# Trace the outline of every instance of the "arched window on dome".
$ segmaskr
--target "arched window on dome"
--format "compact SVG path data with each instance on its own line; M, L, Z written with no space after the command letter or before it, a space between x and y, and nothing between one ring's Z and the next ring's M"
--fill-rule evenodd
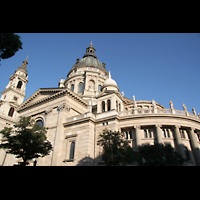
M13 117L14 111L15 110L14 107L11 107L9 111L8 116Z
M102 113L105 112L105 103L106 102L102 101Z
M22 81L19 81L17 85L17 88L20 89L21 89L22 85Z
M70 90L74 92L74 84L72 84L70 89L72 89Z
M83 93L84 91L84 83L80 82L78 86L78 93Z

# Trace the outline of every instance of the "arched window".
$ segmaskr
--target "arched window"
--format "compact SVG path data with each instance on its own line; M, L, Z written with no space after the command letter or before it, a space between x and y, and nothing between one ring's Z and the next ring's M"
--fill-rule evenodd
M21 89L22 85L22 81L19 81L17 85L17 88Z
M148 138L147 131L145 128L144 133L144 138Z
M118 102L116 100L116 111L118 111Z
M71 91L75 92L74 91L74 84L72 84L71 87Z
M109 100L107 100L107 111L110 111L111 109L111 101Z
M128 132L125 132L126 136L126 139L128 139Z
M42 127L43 129L44 125L42 120L37 120L36 123L37 124L41 127Z
M190 160L189 152L187 148L187 147L184 146L185 156L187 160Z
M15 111L14 107L11 107L9 111L8 116L11 116L12 117L14 113L14 109Z
M78 88L78 93L83 93L84 91L84 83L80 82Z
M103 100L102 105L102 113L105 112L105 102Z
M70 152L69 159L74 159L75 143L74 140L72 143L71 141Z
M121 104L119 102L119 113L121 110Z
M132 139L132 131L129 131L129 139Z

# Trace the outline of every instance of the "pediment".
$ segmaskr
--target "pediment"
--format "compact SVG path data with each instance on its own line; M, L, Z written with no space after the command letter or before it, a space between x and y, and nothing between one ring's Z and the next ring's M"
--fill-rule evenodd
M75 101L79 102L81 104L85 107L89 106L88 105L88 102L81 98L81 97L70 90L66 88L41 88L32 95L24 102L21 104L17 110L19 112L25 109L27 109L33 106L35 106L45 102L55 100L53 99L60 97L58 96L66 95L70 97L68 98L72 98Z
M52 96L56 94L57 93L62 92L60 91L64 90L64 88L41 88L39 89L26 100L22 103L18 109L20 110L22 108L26 106L28 106L35 103L47 98Z

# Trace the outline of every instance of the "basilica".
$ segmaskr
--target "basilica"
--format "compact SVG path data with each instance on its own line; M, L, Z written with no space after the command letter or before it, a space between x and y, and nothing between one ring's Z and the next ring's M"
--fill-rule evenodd
M193 113L187 112L187 107L183 103L183 110L176 110L173 106L172 100L169 104L171 108L166 108L162 105L154 101L136 100L134 94L132 99L126 98L123 92L119 93L119 88L116 82L111 76L111 72L106 70L106 64L99 61L95 52L96 50L91 42L90 46L86 48L86 52L81 59L77 59L75 63L67 75L66 79L61 78L57 87L51 88L39 88L37 91L24 101L28 76L27 68L28 62L28 56L21 66L16 69L15 73L10 76L10 80L4 91L1 92L0 107L0 130L6 127L11 127L18 121L20 116L30 116L41 126L48 127L47 136L48 140L52 143L53 149L49 155L45 157L37 159L37 166L100 166L105 164L102 158L102 147L97 145L98 135L105 129L116 131L123 131L133 150L137 150L138 146L147 145L153 145L154 143L169 144L188 161L183 164L189 166L200 166L200 118L193 108ZM8 154L2 149L0 149L0 165L5 166L12 166L21 161L13 155ZM28 165L33 165L34 160L30 160Z

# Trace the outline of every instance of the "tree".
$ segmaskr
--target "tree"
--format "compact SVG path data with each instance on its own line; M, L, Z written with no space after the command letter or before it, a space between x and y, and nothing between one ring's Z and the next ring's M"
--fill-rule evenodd
M5 149L7 153L13 154L16 155L16 158L22 158L23 160L22 166L26 166L28 163L27 161L32 159L34 158L43 157L49 154L52 149L52 145L51 144L47 139L46 135L47 131L47 128L42 127L34 122L31 118L32 117L21 117L19 122L18 123L14 125L14 129L12 128L8 128L6 127L2 130L0 132L3 136L1 144L0 143L0 148L1 148Z
M16 34L12 33L0 33L0 62L2 58L3 59L6 59L11 57L20 49L22 49L22 43L20 39L20 36Z
M182 158L182 156L178 153L169 145L164 146L163 144L156 144L149 146L150 145L141 146L139 147L137 152L134 152L134 159L139 165L140 166L177 166L181 165L186 161L188 161L186 159Z
M125 138L125 134L122 132L113 132L106 129L99 135L99 140L97 141L97 145L101 145L103 148L103 159L105 162L107 167L108 166L114 165L115 166L120 164L124 165L132 163L133 159L133 153L132 149L129 144L129 140L128 142Z

